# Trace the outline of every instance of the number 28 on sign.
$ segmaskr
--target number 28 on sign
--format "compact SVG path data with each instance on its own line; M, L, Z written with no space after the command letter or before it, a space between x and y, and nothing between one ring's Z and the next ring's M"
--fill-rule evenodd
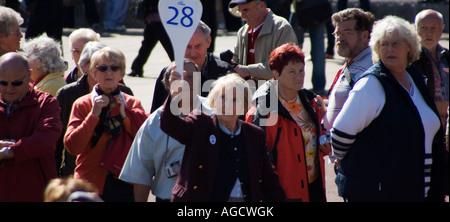
M202 5L199 0L160 0L158 7L161 21L172 43L174 50L176 67L175 71L182 75L184 62L184 56L187 45L196 29L202 14Z

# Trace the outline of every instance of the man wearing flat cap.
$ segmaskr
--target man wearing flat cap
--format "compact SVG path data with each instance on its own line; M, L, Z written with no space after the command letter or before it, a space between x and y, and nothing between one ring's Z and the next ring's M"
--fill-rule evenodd
M286 19L276 15L267 7L265 2L260 0L232 0L229 5L230 10L234 15L239 16L247 23L240 28L237 34L237 42L234 51L233 62L237 65L235 68L236 72L246 79L251 78L256 79L267 80L273 77L268 65L268 59L271 52L280 45L287 43L298 43L294 30Z

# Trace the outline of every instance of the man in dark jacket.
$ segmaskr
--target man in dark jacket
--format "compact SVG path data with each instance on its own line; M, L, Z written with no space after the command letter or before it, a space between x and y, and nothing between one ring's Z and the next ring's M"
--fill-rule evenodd
M211 35L210 37L211 30L204 22L200 21L198 26L192 37L188 45L186 50L185 57L193 60L201 70L201 83L202 89L204 84L208 80L214 80L230 72L235 72L231 65L223 61L214 58L213 54L208 52L207 51L211 43ZM170 72L166 66L161 72L156 82L153 96L153 100L151 109L151 113L162 105L167 97L168 93L162 81L165 72ZM201 96L206 97L210 91L205 92L201 91Z
M449 61L449 50L442 47L439 43L444 27L442 14L434 10L428 9L418 13L415 19L415 23L418 33L421 38L422 50L420 57L420 59L413 63L414 67L418 68L427 79L427 90L434 99L444 126L447 118L447 108L449 105L449 77L448 73Z
M449 93L449 77L448 73L449 63L449 50L442 47L439 43L444 28L443 17L441 13L431 9L427 9L420 12L416 15L415 22L416 28L421 39L422 49L419 60L413 63L412 65L421 71L421 72L427 79L426 83L428 92L433 98L439 113L441 122L444 127L448 121ZM446 176L445 178L446 196L449 192L449 166L448 162L449 156L448 150L445 154L446 162Z

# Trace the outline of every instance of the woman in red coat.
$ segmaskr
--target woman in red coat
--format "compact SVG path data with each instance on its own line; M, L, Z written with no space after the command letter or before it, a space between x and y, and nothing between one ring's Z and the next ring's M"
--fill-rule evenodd
M176 114L178 92L172 92L166 101L161 118L161 129L166 133L186 146L177 183L173 190L172 201L193 202L242 202L281 201L285 200L285 194L278 181L278 177L270 163L263 131L255 126L238 119L239 115L243 115L251 95L247 82L236 74L229 74L218 79L208 97L214 116L209 116L194 109L187 117L181 118Z
M134 201L132 185L117 179L137 131L147 117L139 99L122 92L119 83L125 74L125 57L121 51L109 47L105 47L95 52L91 58L91 73L97 82L91 93L79 98L74 102L64 141L65 146L72 155L77 155L76 166L74 177L84 179L95 185L105 202L128 201Z
M266 131L266 141L272 153L276 170L279 175L281 185L290 201L313 202L326 201L325 191L324 156L330 152L330 144L326 143L322 145L319 141L320 136L325 133L320 124L325 108L320 109L315 100L317 96L303 88L304 76L304 56L299 47L292 44L284 44L273 51L269 57L269 64L275 80L268 81L257 90L255 98L257 98L257 106L253 106L247 115L246 121L260 126Z

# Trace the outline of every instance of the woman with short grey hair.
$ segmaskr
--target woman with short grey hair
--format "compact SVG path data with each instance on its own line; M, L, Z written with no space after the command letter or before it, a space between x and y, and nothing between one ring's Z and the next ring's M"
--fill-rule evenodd
M64 73L67 68L61 52L60 43L49 37L42 35L38 37L30 40L25 43L24 50L24 56L29 60L31 71L31 78L34 82L34 87L40 90L51 94L55 97L57 92L62 86L66 85L64 78Z
M0 56L8 52L16 52L20 47L20 41L23 35L20 29L20 26L24 21L20 14L8 7L0 6Z
M436 201L440 202L444 201L444 155L443 130L433 98L428 94L422 74L409 65L419 58L420 48L418 35L415 31L413 25L401 18L394 16L388 16L376 23L373 29L370 45L373 51L372 57L375 64L364 73L351 90L348 98L341 111L338 115L331 130L333 152L337 159L338 171L336 181L339 195L350 201L411 202Z

